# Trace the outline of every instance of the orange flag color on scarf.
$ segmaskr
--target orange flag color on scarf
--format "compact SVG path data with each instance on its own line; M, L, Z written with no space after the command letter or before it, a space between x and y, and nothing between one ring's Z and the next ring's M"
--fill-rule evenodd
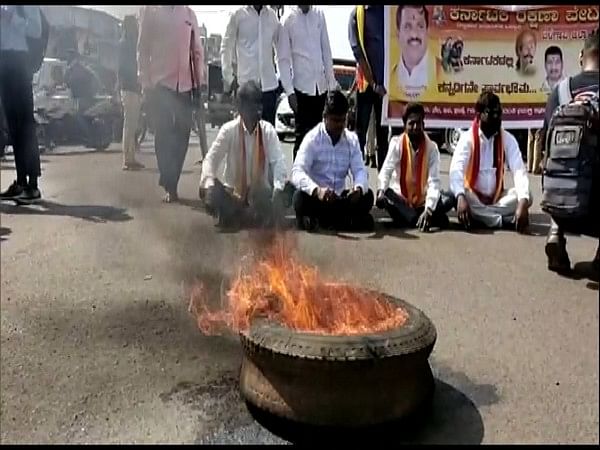
M249 190L246 158L245 131L242 119L240 117L240 124L239 128L241 149L240 156L240 164L238 164L238 173L235 191L246 204ZM265 163L265 153L261 126L259 121L256 125L255 136L256 134L256 144L251 167L251 182L254 186L259 183L264 173Z
M400 180L400 185L402 193L406 198L410 206L414 208L422 206L425 202L428 173L429 168L428 163L428 137L424 136L417 152L415 164L413 166L413 153L411 149L410 139L406 133L402 134L402 152L399 165ZM416 179L413 175L413 167L416 173Z

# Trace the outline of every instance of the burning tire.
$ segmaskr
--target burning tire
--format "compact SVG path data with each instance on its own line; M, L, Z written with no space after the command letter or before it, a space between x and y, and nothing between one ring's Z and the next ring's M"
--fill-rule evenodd
M432 397L434 382L428 360L437 337L434 325L419 309L403 301L386 296L387 300L405 310L409 317L402 326L381 333L343 336L296 332L274 322L262 319L254 321L249 331L240 333L244 354L240 378L241 393L250 405L279 417L308 425L336 427L355 427L375 425L407 418L428 404Z

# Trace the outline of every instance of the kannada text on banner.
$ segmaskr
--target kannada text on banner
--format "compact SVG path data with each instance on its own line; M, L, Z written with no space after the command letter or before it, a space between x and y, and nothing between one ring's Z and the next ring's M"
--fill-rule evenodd
M475 115L474 104L482 90L491 89L499 95L504 107L503 121L506 128L541 128L548 92L563 78L577 74L580 70L579 56L586 36L598 27L599 7L589 5L532 7L525 10L508 11L492 7L475 5L389 6L385 6L385 72L388 95L383 108L384 123L394 126L402 126L402 113L407 102L416 101L423 104L427 113L427 126L432 128L467 127Z

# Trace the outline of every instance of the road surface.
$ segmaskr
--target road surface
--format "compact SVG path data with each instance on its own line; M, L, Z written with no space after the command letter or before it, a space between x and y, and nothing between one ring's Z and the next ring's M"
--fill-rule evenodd
M101 153L65 148L43 156L42 205L21 208L5 202L1 206L1 244L0 436L2 443L202 443L217 442L268 443L283 442L251 419L236 389L241 355L240 345L234 337L202 337L188 313L183 285L196 277L216 282L233 269L247 234L219 234L196 200L199 167L193 165L200 152L193 137L180 187L183 204L162 205L152 142L145 143L140 157L148 169L137 172L122 172L118 144ZM414 231L391 231L381 226L373 234L331 235L298 235L303 259L318 266L324 274L373 287L411 302L428 314L438 329L438 339L431 360L438 387L432 416L416 434L398 436L398 442L445 443L599 443L598 336L598 285L584 279L565 279L547 271L543 246L548 220L539 210L539 177L531 177L535 199L530 237L504 231L476 234L452 230L424 235ZM570 236L568 244L573 263L592 259L597 241ZM4 190L15 177L11 158L1 166L1 186ZM443 157L443 182L447 183L448 156ZM292 146L285 144L288 159Z

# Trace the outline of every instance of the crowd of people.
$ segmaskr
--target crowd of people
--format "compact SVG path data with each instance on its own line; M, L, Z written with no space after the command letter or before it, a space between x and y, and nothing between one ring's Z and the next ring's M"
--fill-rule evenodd
M440 186L440 152L425 130L425 109L417 102L405 106L402 130L385 128L381 123L382 102L387 92L384 84L384 6L356 6L349 20L349 42L357 62L357 98L356 133L346 128L350 101L336 83L326 22L322 10L312 5L298 5L281 24L272 7L246 4L231 14L222 42L221 59L225 91L235 93L238 115L222 127L203 160L199 191L208 213L216 217L220 227L278 224L288 206L293 206L299 230L316 231L319 227L354 230L371 230L375 226L371 211L374 206L387 212L397 227L415 227L423 231L449 227L448 212L455 208L459 223L467 229L478 227L527 231L532 198L526 166L514 135L502 128L502 105L497 95L485 90L478 98L471 128L460 137L450 165L448 187ZM125 21L119 76L125 118L123 134L123 163L126 170L142 167L135 159L137 121L142 101L149 106L155 126L155 149L165 203L178 201L178 184L187 152L194 105L202 101L200 93L206 81L204 57L196 15L189 6L143 6L140 13L138 34L136 20ZM24 16L2 6L2 39L1 88L16 146L17 180L2 197L25 196L40 198L36 182L39 175L39 155L32 140L31 75L25 73L24 53L27 49L27 37L40 32L36 7L24 7ZM598 31L586 38L581 56L582 74L561 81L550 93L545 124L539 139L543 148L555 109L584 92L598 91ZM554 217L546 245L549 269L559 272L570 269L564 233L572 231L597 236L598 225L592 201L587 216L571 222ZM288 169L274 125L278 91L280 84L296 117L296 135L292 167ZM378 177L376 193L369 188L367 163L372 162L365 151L368 127L374 109ZM414 26L429 19L423 6L409 6L398 9L398 24ZM514 188L506 189L504 185L505 167L513 174ZM13 103L9 91L28 94ZM597 268L600 263L600 246L594 261ZM592 188L597 200L598 182Z

